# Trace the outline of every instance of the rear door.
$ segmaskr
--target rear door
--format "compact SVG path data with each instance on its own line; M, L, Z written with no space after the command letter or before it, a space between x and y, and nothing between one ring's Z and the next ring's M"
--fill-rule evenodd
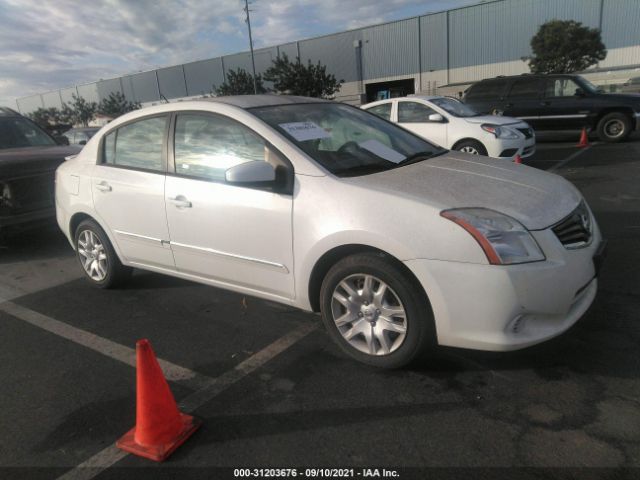
M499 78L479 82L471 86L464 98L464 102L468 104L479 113L490 114L501 114L504 110L504 97L507 84L507 79Z
M530 77L524 76L512 82L508 90L505 103L504 114L506 116L516 117L527 121L535 130L539 125L539 120L540 112L543 108L541 97L544 84L544 79L539 77Z
M95 210L103 223L110 231L125 259L135 264L174 269L173 256L168 242L169 238L165 209L165 195L166 135L168 127L168 115L158 115L141 119L121 126L103 137L101 159L94 169L92 179L92 190Z

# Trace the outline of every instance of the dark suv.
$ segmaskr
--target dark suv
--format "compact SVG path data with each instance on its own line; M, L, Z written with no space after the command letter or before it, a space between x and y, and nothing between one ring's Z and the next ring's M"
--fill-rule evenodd
M55 170L64 160L65 156L77 154L82 147L65 145L66 140L59 140L62 145L33 122L10 109L0 107L0 234L6 233L7 228L37 223L55 218L54 185Z
M571 130L585 127L596 131L601 141L616 142L624 139L635 129L639 128L640 120L640 94L607 94L579 75L544 75L524 74L516 76L494 78L481 81L473 85L466 91L463 101L479 112L484 113L500 114L525 120L536 130Z

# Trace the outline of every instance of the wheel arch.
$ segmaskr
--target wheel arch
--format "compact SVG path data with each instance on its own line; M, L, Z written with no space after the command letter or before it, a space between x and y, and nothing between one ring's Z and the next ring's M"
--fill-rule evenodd
M633 129L634 116L633 115L633 110L631 107L621 106L614 106L610 107L606 107L600 110L595 118L594 123L592 126L593 129L597 129L599 123L603 117L611 113L620 113L625 115L631 123Z
M95 216L84 211L78 211L72 215L69 221L69 235L72 245L75 251L75 233L81 222L88 219L97 223L105 233L121 263L125 264L122 254L117 243L113 237L110 231L100 219Z
M471 137L465 137L456 141L451 148L451 150L457 150L460 144L464 143L465 142L474 142L479 144L484 148L485 152L488 152L487 146L481 141L479 139Z
M321 285L330 268L336 263L344 258L355 254L364 253L372 253L388 259L404 273L412 284L423 297L430 309L431 307L428 296L422 285L414 274L404 263L394 256L378 248L364 244L347 244L338 246L332 248L323 254L315 263L312 269L308 285L308 298L313 312L319 312L321 303L320 294Z

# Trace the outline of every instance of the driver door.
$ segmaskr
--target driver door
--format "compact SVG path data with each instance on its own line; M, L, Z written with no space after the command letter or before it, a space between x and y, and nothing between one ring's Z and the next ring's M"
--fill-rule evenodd
M396 113L397 123L403 127L411 131L433 143L448 149L448 142L447 138L448 130L448 126L446 120L441 122L434 122L429 120L429 115L438 113L433 109L426 105L418 102L406 100L399 100L397 103Z
M292 230L292 194L277 193L266 187L247 188L227 183L225 176L226 170L243 162L264 161L272 163L278 172L293 176L292 166L262 138L243 124L222 115L198 112L184 112L176 115L170 150L174 159L166 183L166 213L172 249L178 271L206 279L227 288L251 289L285 298L294 297Z

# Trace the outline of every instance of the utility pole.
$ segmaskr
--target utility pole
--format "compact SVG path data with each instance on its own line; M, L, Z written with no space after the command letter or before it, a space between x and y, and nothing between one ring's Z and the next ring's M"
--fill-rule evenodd
M255 63L253 47L251 28L250 19L250 12L249 7L248 0L245 0L245 6L244 10L246 14L246 22L248 26L248 30L249 36L251 57L253 78L254 94L257 94L257 87L256 78Z

